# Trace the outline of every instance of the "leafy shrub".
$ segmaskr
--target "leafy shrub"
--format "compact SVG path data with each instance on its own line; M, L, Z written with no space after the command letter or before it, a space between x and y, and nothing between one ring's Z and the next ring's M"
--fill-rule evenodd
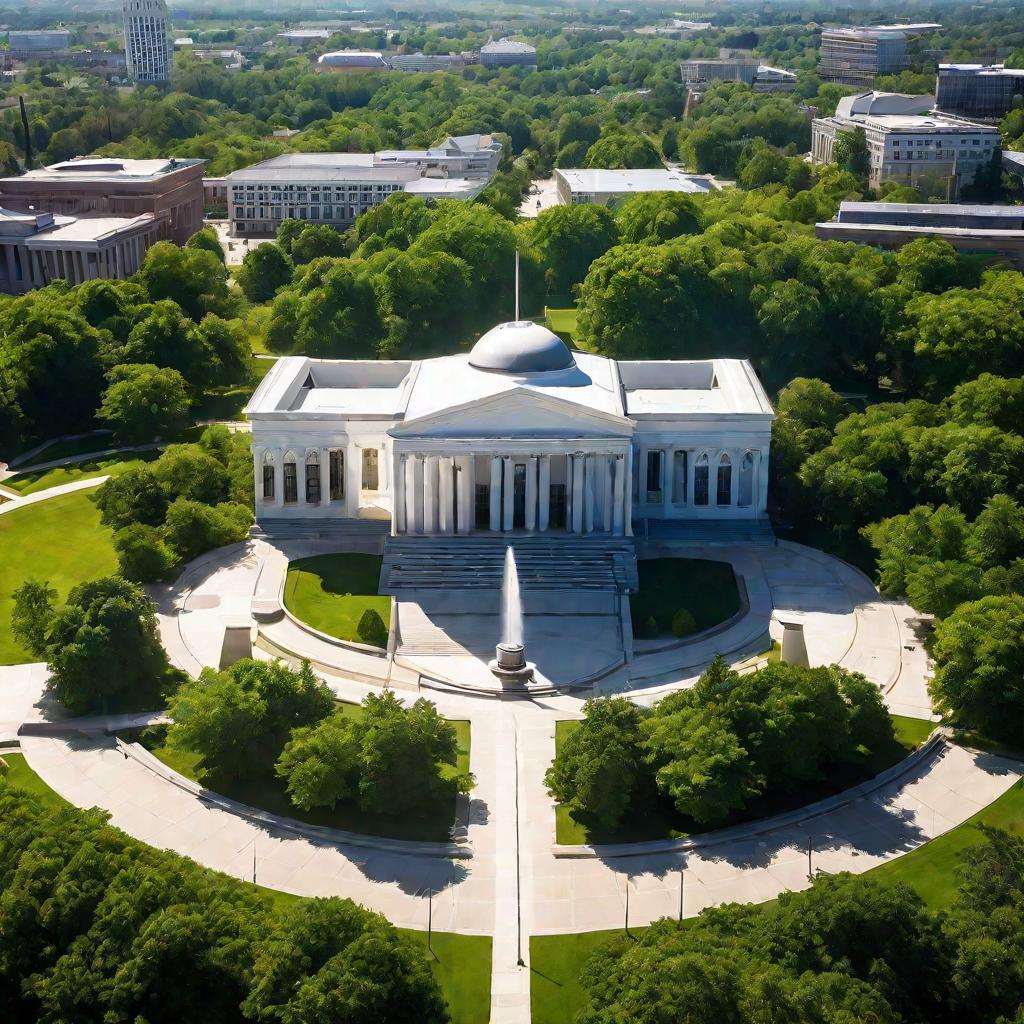
M156 528L140 523L135 523L121 529L114 535L113 544L118 557L121 575L135 582L152 582L165 579L178 563L177 555L164 541Z
M357 634L361 642L376 647L387 647L389 631L381 616L375 609L368 608L363 612L357 627Z
M696 632L696 622L691 612L685 608L680 608L675 613L672 619L671 629L672 633L675 637L683 637L688 636Z

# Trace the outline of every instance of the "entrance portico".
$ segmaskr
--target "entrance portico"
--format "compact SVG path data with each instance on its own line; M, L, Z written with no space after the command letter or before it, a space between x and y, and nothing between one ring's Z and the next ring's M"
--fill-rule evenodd
M517 446L506 443L501 451L483 451L489 442L477 441L472 446L395 442L392 461L394 469L392 535L409 535L527 532L604 533L616 536L628 535L631 517L630 450L628 439L575 440L567 451L566 439L534 438Z

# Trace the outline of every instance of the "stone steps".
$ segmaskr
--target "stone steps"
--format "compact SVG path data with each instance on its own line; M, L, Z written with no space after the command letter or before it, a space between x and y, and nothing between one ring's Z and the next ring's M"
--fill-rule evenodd
M628 538L588 537L569 538L504 536L492 537L390 537L386 540L382 580L384 590L393 593L409 589L468 590L498 590L502 586L506 548L514 548L521 590L578 590L624 592L637 588L636 560L632 540Z
M322 540L327 541L375 541L382 543L390 531L390 523L385 520L335 519L306 518L302 519L279 518L264 518L252 528L251 535L274 541Z
M644 537L652 541L675 540L691 543L725 543L774 542L775 538L768 518L744 520L670 520L648 519L636 524L634 531L638 538Z

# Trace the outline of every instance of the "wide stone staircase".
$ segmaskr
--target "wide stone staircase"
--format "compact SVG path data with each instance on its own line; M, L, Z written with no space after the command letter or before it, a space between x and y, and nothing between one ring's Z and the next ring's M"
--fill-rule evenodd
M506 550L510 545L514 551L521 590L605 591L623 593L638 589L636 556L632 538L589 536L516 535L512 536L387 537L381 576L382 591L398 595L407 590L499 590L502 584Z
M638 540L645 539L652 541L680 541L690 543L715 544L728 544L758 542L772 543L775 538L768 518L745 520L672 520L646 519L634 523L634 532Z
M335 541L342 545L352 542L359 542L362 547L376 542L379 551L390 531L390 524L387 520L355 519L320 519L264 518L250 530L251 535L274 541Z

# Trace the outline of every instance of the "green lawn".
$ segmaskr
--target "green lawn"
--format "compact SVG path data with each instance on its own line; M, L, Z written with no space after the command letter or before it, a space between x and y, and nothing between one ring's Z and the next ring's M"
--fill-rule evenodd
M229 780L206 777L200 754L165 744L165 729L159 727L142 733L139 739L157 758L182 775L207 786L214 791L257 808L312 824L390 838L441 842L447 841L454 818L455 800L423 809L421 814L398 817L381 812L365 812L353 803L338 804L333 810L323 807L306 812L294 806L289 799L284 783L276 777ZM469 772L471 734L470 723L464 720L453 720L459 748L455 772ZM338 702L338 709L348 715L361 716L364 710L358 705Z
M358 624L365 610L371 608L376 610L387 627L390 620L390 597L378 595L378 585L382 558L376 555L348 553L339 553L296 560L289 565L284 596L285 605L297 618L316 629L342 640L360 642L357 633Z
M584 1004L585 998L579 974L588 957L609 938L621 932L615 930L563 935L535 936L530 937L531 992L532 1024L570 1024Z
M30 460L32 464L57 460L91 452L104 450L112 446L112 436L109 432L102 434L94 434L72 440L64 440L58 439L50 442Z
M6 486L26 496L48 488L67 484L91 477L106 475L118 476L147 462L155 460L160 453L157 449L149 452L133 453L127 458L122 454L113 454L101 458L40 471L14 477L5 482Z
M13 591L30 577L46 581L57 590L60 600L65 599L71 588L79 583L113 573L117 568L117 560L111 543L112 532L100 525L98 510L90 499L95 490L89 488L0 515L0 623L0 664L17 664L33 660L9 632Z
M436 978L449 1005L453 1024L487 1024L490 1012L491 938L487 936L467 936L441 932L433 932L428 952L426 933L407 929L398 929L402 935L423 948ZM29 766L21 754L0 754L8 765L7 779L40 799L45 806L55 811L71 806L47 785ZM260 891L276 908L285 909L305 899L292 894L260 887Z
M712 627L733 616L740 609L740 598L733 570L728 563L700 559L658 558L638 561L640 591L629 598L634 631L639 634L648 618L653 616L658 624L660 634L670 635L672 617L678 609L687 608L693 616L699 632Z
M757 800L751 801L743 811L736 812L714 828L720 828L777 814L817 801L874 776L901 760L924 741L934 728L933 723L901 716L892 716L896 741L890 749L878 752L861 773L829 771L825 781L811 785L798 793L773 795L769 793ZM668 801L660 801L653 806L639 809L612 831L590 827L586 821L578 818L564 805L556 804L556 842L565 845L581 845L589 843L621 843L669 838L674 834L698 834L709 829L679 815ZM580 726L579 720L556 721L556 752L569 735Z
M555 309L546 307L547 324L550 330L558 334L572 336L576 333L577 327L578 312L576 308Z
M250 361L251 367L251 380L226 387L211 389L203 394L191 413L193 420L203 420L244 421L243 410L260 382L273 366L276 360L254 358Z

